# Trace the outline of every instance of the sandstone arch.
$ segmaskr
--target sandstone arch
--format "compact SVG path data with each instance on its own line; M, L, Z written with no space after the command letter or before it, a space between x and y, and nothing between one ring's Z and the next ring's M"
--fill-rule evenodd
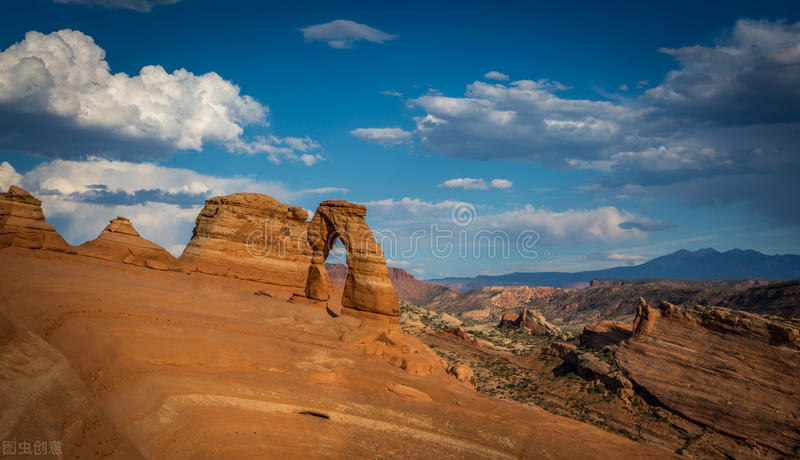
M330 251L337 238L341 240L346 249L348 271L342 299L342 307L362 311L392 316L399 315L398 296L390 280L382 250L365 221L366 209L364 205L352 203L342 200L332 200L321 202L308 228L308 242L312 250L311 264L309 268L306 289L306 297L326 301L330 298L331 282L324 265Z

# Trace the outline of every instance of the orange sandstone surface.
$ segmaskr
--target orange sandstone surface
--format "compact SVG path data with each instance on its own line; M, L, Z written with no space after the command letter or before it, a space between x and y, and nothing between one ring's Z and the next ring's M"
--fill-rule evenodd
M368 239L344 241L353 258L340 312L325 297L324 257L330 245L313 238L283 259L250 261L241 244L255 227L270 218L298 235L306 224L301 211L261 196L210 199L198 220L193 241L179 260L147 264L165 254L142 242L129 223L114 220L94 244L70 249L37 214L38 202L23 203L26 222L6 209L0 228L4 243L0 258L0 438L20 440L60 440L65 458L105 456L132 458L400 457L405 458L647 458L671 456L608 432L531 407L480 394L445 371L446 364L417 339L403 334L390 301L395 300L382 255ZM314 225L327 230L321 238L340 237L345 229L366 232L361 208L328 201ZM128 263L117 256L125 244L131 245ZM3 193L0 203L14 201ZM280 266L296 267L283 273ZM327 297L337 297L332 287Z

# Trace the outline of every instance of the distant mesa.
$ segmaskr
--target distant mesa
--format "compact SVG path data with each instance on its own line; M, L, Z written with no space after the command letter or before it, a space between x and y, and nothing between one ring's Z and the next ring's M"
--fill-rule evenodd
M0 248L10 246L31 249L43 249L62 252L67 252L72 248L45 219L41 206L41 201L32 196L29 192L17 186L11 186L7 192L0 194Z

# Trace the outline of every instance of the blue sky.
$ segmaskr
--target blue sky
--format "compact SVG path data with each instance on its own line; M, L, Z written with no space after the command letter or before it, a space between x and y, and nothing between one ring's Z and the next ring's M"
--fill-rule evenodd
M129 216L143 235L177 253L190 236L194 217L205 198L217 193L262 192L313 211L319 201L340 198L368 204L370 226L394 237L385 243L390 262L424 277L552 270L571 271L636 263L682 248L752 248L768 253L800 253L797 173L800 168L800 11L797 2L672 3L662 6L613 3L469 3L404 2L402 7L373 2L242 2L126 0L6 0L0 28L0 189L19 182L42 199L49 220L74 245L93 237L110 217ZM433 224L454 234L454 248L479 246L463 256L432 250L430 240L417 241L409 252L408 236ZM480 230L504 237L511 250L507 258L480 248ZM470 213L469 226L454 225L453 208ZM520 252L520 240L534 230L537 244Z

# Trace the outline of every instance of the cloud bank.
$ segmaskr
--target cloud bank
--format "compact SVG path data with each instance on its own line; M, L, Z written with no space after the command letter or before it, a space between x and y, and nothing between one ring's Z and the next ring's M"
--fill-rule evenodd
M28 32L23 40L0 52L0 149L11 150L62 157L76 157L88 154L116 153L125 158L138 158L146 151L155 156L181 150L202 150L207 143L219 144L232 153L265 154L275 163L285 159L312 164L322 157L312 151L321 147L309 138L256 137L253 141L242 137L246 125L266 125L268 108L249 96L240 94L240 87L212 72L200 76L181 68L170 73L160 66L144 66L138 75L130 76L124 73L112 74L104 52L89 35L66 29L44 35L38 32Z
M800 224L800 207L796 206L795 197L800 195L800 182L794 179L800 174L800 24L741 19L711 46L695 45L659 51L675 58L677 68L666 75L661 83L651 87L648 81L639 81L634 85L645 92L609 100L564 98L561 94L567 88L561 83L545 79L504 82L501 74L490 72L484 76L494 82L476 81L468 85L463 95L453 96L433 92L408 100L411 107L419 110L414 135L419 148L449 156L480 161L501 160L532 162L553 169L593 169L597 173L587 186L595 192L651 199L676 197L693 206L722 206L738 202L781 223Z

